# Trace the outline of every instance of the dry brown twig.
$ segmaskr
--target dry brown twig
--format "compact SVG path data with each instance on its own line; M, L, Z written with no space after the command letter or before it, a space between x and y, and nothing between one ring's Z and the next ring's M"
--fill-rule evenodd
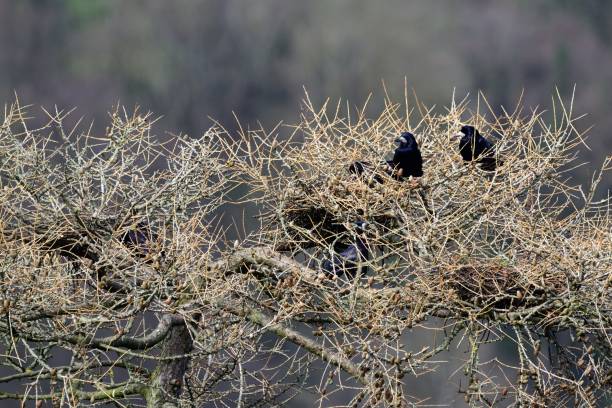
M341 391L353 405L417 406L407 380L435 369L437 357L451 347L467 349L461 390L470 405L593 406L610 401L612 246L609 199L596 200L601 174L611 166L608 158L586 192L570 183L566 172L575 165L575 148L583 142L571 106L554 97L552 113L516 111L496 116L481 95L474 113L463 99L439 114L417 102L403 107L387 98L383 111L374 119L338 104L317 107L306 97L301 121L293 127L240 131L234 140L217 124L198 140L181 135L161 137L151 134L152 115L115 110L105 135L98 137L80 127L65 129L66 113L54 110L45 126L30 130L26 109L16 103L6 108L0 131L0 242L2 367L5 374L0 380L16 391L0 393L2 399L34 400L69 406L116 403L153 406L281 405L306 388L319 394L320 405L328 405ZM384 183L357 178L346 170L355 159L376 163L390 154L393 137L406 128L416 134L424 156L426 174L418 181L398 182L376 169ZM237 246L226 245L214 216L235 188L249 188L239 202L254 201L261 207L260 226ZM493 173L462 163L451 135L466 121L497 137L497 152L505 162ZM353 222L361 219L370 225L365 240L371 255L352 280L321 274L320 263L337 244L350 243L357 234ZM479 351L484 344L497 341L515 345L517 364L499 358L482 362ZM410 330L433 325L440 334L438 343L417 351L411 348ZM284 129L291 129L288 139L277 136Z

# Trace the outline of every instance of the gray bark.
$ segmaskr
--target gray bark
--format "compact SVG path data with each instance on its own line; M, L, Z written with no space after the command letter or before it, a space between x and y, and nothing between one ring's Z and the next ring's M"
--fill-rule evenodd
M186 355L192 351L193 342L186 324L182 323L171 328L162 344L161 359L151 377L149 384L149 389L146 396L147 404L147 408L173 408L178 406L177 401L184 383L184 377L189 363L189 359Z

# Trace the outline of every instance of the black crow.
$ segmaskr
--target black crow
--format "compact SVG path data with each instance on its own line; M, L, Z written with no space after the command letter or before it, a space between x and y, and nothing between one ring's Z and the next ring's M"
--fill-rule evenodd
M375 173L374 168L369 162L365 161L356 161L349 166L349 172L359 177L364 177L368 181L373 180L378 183L382 184L384 182L382 177L378 174Z
M399 145L394 153L393 159L387 162L392 169L394 178L400 181L411 176L416 177L421 177L423 173L422 163L423 164L421 153L416 140L413 134L409 132L403 132L398 139L395 140Z
M495 154L495 149L494 144L485 138L473 126L465 125L460 128L462 130L456 135L461 137L459 144L459 151L464 161L476 161L484 171L494 171L498 163Z
M322 264L323 271L330 275L338 275L342 272L346 274L348 278L354 278L357 272L358 266L360 261L363 262L369 260L369 252L364 239L364 235L367 223L363 221L359 221L355 223L357 227L358 233L356 237L355 242L339 253L334 253L331 260L325 259Z

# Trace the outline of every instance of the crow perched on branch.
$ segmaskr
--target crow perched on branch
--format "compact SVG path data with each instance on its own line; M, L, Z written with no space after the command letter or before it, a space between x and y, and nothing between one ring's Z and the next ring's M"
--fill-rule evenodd
M421 153L416 140L413 134L409 132L403 132L398 139L394 141L400 144L396 149L392 160L387 162L387 163L391 169L393 177L400 181L411 176L414 177L421 177L423 174L423 163Z
M338 254L334 253L331 260L325 259L322 264L322 268L329 276L334 275L338 275L343 272L351 279L355 277L360 262L363 262L369 260L369 252L365 242L364 241L364 236L367 226L367 222L359 221L355 223L358 231L355 242L339 253Z
M485 138L472 126L464 125L456 136L461 137L459 144L459 150L463 160L467 162L474 161L480 164L480 168L487 171L495 171L497 165L503 164L495 158L495 149L494 144Z
M409 177L421 177L423 174L421 153L416 140L413 134L409 132L404 132L394 141L400 144L396 149L392 160L382 162L383 167L386 162L386 173L397 180L401 181ZM373 180L378 183L383 184L383 178L375 172L375 168L368 161L356 161L349 166L349 172L358 176L366 176L368 180Z

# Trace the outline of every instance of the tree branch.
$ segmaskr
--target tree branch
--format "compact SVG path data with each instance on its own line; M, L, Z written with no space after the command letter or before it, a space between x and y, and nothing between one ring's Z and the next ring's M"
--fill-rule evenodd
M238 306L231 305L227 302L221 302L221 306L226 310L232 313L243 317L280 337L288 340L301 347L325 361L335 366L340 368L360 382L364 385L368 384L368 379L358 366L346 358L336 353L331 352L312 340L297 332L278 323L274 323L272 319L262 312L255 310L244 305Z

